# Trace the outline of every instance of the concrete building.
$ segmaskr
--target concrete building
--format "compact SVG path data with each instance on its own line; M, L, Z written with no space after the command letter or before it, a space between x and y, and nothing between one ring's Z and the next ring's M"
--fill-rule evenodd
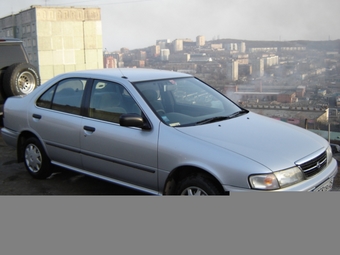
M33 64L39 68L42 83L58 74L70 71L79 70L103 68L102 28L101 23L101 15L100 8L53 7L49 6L38 6L36 5L17 14L11 15L0 19L0 37L13 37L22 39L30 59Z
M104 57L104 68L117 68L118 66L117 58L116 60L112 55L106 54Z
M169 49L161 49L161 61L169 61L170 51Z
M288 92L283 92L279 94L278 93L277 100L280 103L291 103L296 102L296 92L290 91L286 91Z
M237 81L238 79L238 61L233 59L229 59L227 62L227 75L226 75L228 80L231 81Z
M246 43L245 42L241 42L239 46L239 50L241 53L245 53L246 51Z
M182 54L184 53L179 53L175 54L171 54L169 57L169 62L173 62L182 63L188 62L190 59L190 54L186 53Z
M149 47L149 51L150 57L159 57L160 55L161 49L160 45L154 45Z
M145 61L147 58L147 56L146 51L137 51L135 55L135 60L141 60Z
M200 35L196 37L196 46L198 47L206 45L205 44L205 37L201 35Z
M250 76L252 73L252 65L246 64L239 64L238 66L239 72L239 76Z
M181 39L177 39L172 42L173 50L175 52L183 51L183 40Z
M219 44L211 44L210 47L212 50L222 50L223 48L223 44L221 43Z
M301 85L297 87L296 92L296 96L299 98L301 98L305 96L306 88L306 86L303 86Z
M262 58L254 58L256 59L251 59L252 68L253 74L255 77L260 77L264 76L264 59Z
M160 46L160 50L165 49L166 49L168 43L169 45L171 42L171 40L169 39L158 39L160 40L156 40L156 45L159 45Z
M235 43L229 43L224 46L228 49L226 50L233 51L238 51L238 45Z

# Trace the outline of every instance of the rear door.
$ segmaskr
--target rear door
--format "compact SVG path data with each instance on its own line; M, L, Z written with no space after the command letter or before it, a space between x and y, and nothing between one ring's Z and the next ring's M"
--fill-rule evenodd
M81 118L80 112L84 89L86 83L86 79L78 78L72 78L63 80L53 86L48 90L37 100L36 105L32 106L29 118L29 125L42 137L40 137L46 146L47 152L51 160L60 165L65 165L77 168L81 168L80 143Z

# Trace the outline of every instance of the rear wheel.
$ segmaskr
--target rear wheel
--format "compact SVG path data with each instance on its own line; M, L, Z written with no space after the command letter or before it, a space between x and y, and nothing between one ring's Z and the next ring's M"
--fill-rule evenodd
M222 192L217 186L214 182L200 174L196 174L198 175L192 175L185 178L178 183L177 188L176 194L180 195L189 196L197 196L218 195L222 195Z
M6 96L9 97L19 95L25 95L31 93L34 89L40 85L40 77L36 68L32 65L28 63L17 63L8 67L4 73L3 78L2 86Z
M24 163L27 170L30 174L32 176L35 178L40 179L45 179L51 175L52 173L52 166L50 162L50 160L47 156L40 142L37 138L33 137L30 138L26 140L24 147Z

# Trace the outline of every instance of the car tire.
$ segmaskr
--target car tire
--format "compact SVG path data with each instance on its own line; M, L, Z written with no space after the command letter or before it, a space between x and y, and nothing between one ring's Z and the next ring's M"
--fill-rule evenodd
M3 87L4 92L6 97L9 97L19 95L25 95L31 93L34 89L40 85L40 77L37 68L31 64L27 63L17 63L8 67L4 73L2 81Z
M32 176L37 179L45 179L49 177L52 173L52 166L48 157L40 142L37 138L33 137L27 139L24 145L24 163L27 170L30 174Z
M191 175L183 179L178 183L177 188L176 194L178 195L191 196L197 196L218 195L222 195L222 191L216 186L214 182L200 174L196 174L198 175Z

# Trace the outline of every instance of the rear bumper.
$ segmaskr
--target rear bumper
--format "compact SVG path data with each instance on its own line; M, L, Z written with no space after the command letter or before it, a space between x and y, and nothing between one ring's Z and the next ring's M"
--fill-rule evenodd
M6 128L2 128L1 130L1 134L3 139L7 145L12 146L16 148L17 146L17 140L19 135L20 134L16 132L8 129Z

